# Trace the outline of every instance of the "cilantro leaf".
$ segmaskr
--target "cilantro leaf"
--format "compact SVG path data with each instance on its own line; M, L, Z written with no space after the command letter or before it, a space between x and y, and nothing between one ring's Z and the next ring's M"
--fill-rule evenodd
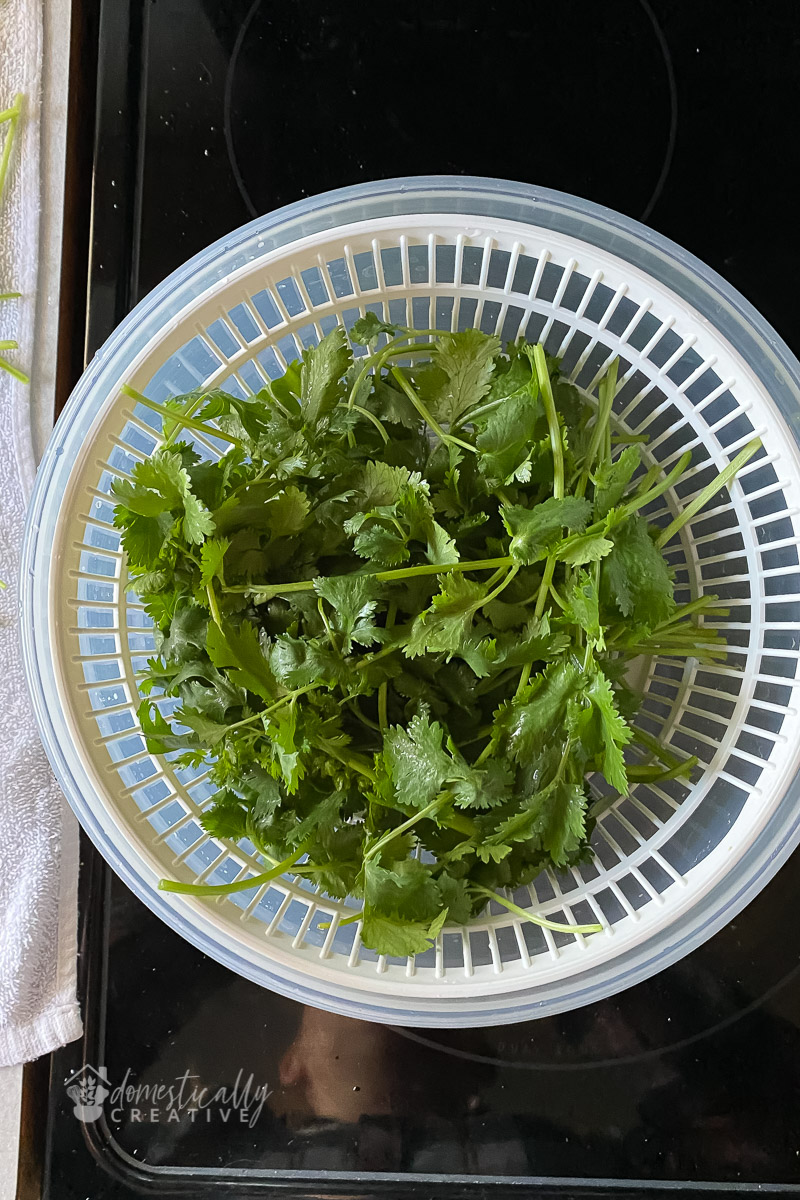
M132 569L146 566L159 559L174 526L174 519L170 513L162 512L155 516L143 516L119 505L115 510L115 525L123 528L122 545Z
M410 553L406 538L395 529L375 524L358 532L353 543L354 552L362 558L370 560L377 565L388 567L396 567L410 559Z
M152 517L168 512L181 517L186 540L191 544L199 544L215 530L214 522L207 508L192 492L190 478L184 466L181 453L160 448L149 458L137 464L133 471L133 482L118 479L112 486L112 494L120 500L123 509L142 517ZM124 511L119 511L116 521L124 527L127 523Z
M302 756L302 751L308 747L298 726L299 722L298 709L295 705L287 705L278 711L271 713L268 719L268 729L271 743L270 748L271 769L283 782L288 794L295 793L305 774L305 767Z
M612 530L613 549L605 561L603 578L613 599L623 616L633 618L634 624L650 629L671 615L675 607L670 569L650 535L645 520L635 515Z
M344 663L330 649L314 639L299 639L283 633L276 638L270 650L269 663L275 677L281 684L290 689L302 688L318 682L325 682L330 686L337 683L346 684L348 680L348 670Z
M614 543L600 534L585 534L567 540L562 547L556 549L556 554L559 560L573 566L583 565L600 560L610 553L614 547Z
M594 514L596 519L602 519L620 502L628 485L641 461L641 453L638 446L634 445L625 448L616 461L602 464L595 477Z
M387 764L398 795L402 795L404 803L420 809L429 804L441 789L443 783L451 769L451 759L442 747L443 729L438 722L431 723L427 718L415 717L410 722L407 730L397 727L390 729L384 737L384 752Z
M222 537L217 539L208 539L201 548L201 582L203 586L210 584L214 578L224 582L223 575L223 563L226 551L230 548L230 542Z
M384 631L376 627L374 620L381 591L380 585L373 579L366 576L353 575L315 579L314 589L331 607L331 619L333 628L342 635L342 649L349 654L354 642L367 647L381 640Z
M430 652L443 652L456 653L470 633L474 614L486 595L484 587L467 579L457 571L444 576L439 593L433 597L429 610L420 614L414 621L404 652L409 657Z
M361 928L361 940L364 946L387 956L404 958L418 953L423 953L431 947L430 925L413 922L403 919L397 920L384 916L377 912L365 912Z
M265 511L265 517L269 527L271 537L284 537L299 534L305 526L311 507L310 502L305 492L294 486L289 486L269 501Z
M533 394L529 392L509 398L489 415L484 429L477 437L476 444L481 453L477 467L486 480L488 486L494 488L510 483L519 467L528 456L531 444L534 440L536 428L543 416L543 409L534 384Z
M485 397L489 389L494 368L494 360L500 349L499 339L475 329L468 329L461 332L443 335L436 344L432 356L432 362L436 372L434 385L427 399L431 414L442 423L452 425Z
M212 620L208 623L206 647L212 663L222 672L226 672L233 682L267 701L274 700L278 692L276 680L270 668L267 657L262 650L257 633L253 625L245 622L237 629L227 623L222 629Z
M591 512L590 502L582 497L566 496L560 499L552 497L531 508L526 508L520 505L506 505L502 510L503 523L511 536L510 553L515 561L524 564L531 564L544 559L561 537L564 529L581 532L585 527Z
M392 336L399 332L400 327L381 320L375 313L368 311L364 316L359 318L353 325L350 331L350 339L357 344L367 345L378 338L382 334Z
M300 391L299 396L304 424L313 430L323 418L327 417L342 397L344 390L342 379L352 361L352 356L343 326L337 326L314 347L304 350L300 372Z
M605 648L604 632L600 619L598 592L593 579L589 573L584 571L579 574L578 579L569 592L568 602L564 612L564 619L571 624L582 629L600 651Z
M454 540L438 522L431 520L427 538L427 556L430 562L443 564L459 562L459 553Z
M582 785L560 780L548 791L544 791L533 798L531 806L532 821L529 833L549 856L556 867L565 866L580 847L586 832L585 820L586 801Z
M598 669L585 691L586 696L590 699L600 719L602 727L602 740L604 748L602 771L609 783L623 795L628 794L627 775L622 750L632 739L632 732L618 711L610 683Z
M247 836L247 807L244 801L232 791L223 789L214 796L212 804L200 814L199 821L203 829L213 837L236 841Z
M179 663L194 661L205 650L208 625L208 613L198 604L184 602L176 610L169 623L168 632L162 641L160 649L163 658Z
M435 882L430 868L416 859L408 858L394 864L391 870L386 869L373 858L365 860L363 891L365 906L369 909L377 909L388 915L405 920L430 923L440 910L440 892Z
M573 660L552 663L500 714L497 723L504 736L510 755L515 761L536 759L548 743L556 739L563 740L567 701L583 686L583 674Z

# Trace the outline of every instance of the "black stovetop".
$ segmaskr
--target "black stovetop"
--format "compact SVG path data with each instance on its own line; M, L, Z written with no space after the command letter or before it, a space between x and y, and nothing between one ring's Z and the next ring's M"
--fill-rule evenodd
M522 1025L455 1032L393 1030L306 1009L230 974L164 926L107 870L87 843L81 877L81 977L87 1036L52 1056L45 1191L54 1200L151 1194L244 1195L278 1188L297 1196L501 1196L526 1184L540 1195L646 1194L655 1190L800 1191L800 859L796 856L739 919L693 955L643 985L589 1009ZM100 22L87 345L93 352L133 303L190 255L252 216L315 192L371 178L432 173L495 175L571 191L644 220L699 255L737 286L800 352L800 313L792 290L800 238L792 180L800 167L800 17L795 0L697 0L679 5L670 0L579 0L385 5L291 0L97 0ZM228 1088L250 1076L271 1091L262 1107L237 1095L194 1112L152 1092L189 1074L184 1087ZM109 1096L98 1121L78 1122L64 1082L85 1063L107 1068Z

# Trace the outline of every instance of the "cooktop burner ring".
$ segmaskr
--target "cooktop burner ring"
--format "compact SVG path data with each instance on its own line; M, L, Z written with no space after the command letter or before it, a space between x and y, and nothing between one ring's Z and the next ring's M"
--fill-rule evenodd
M678 120L678 99L677 82L670 49L658 19L648 0L634 0L634 11L640 10L647 22L643 26L650 38L654 37L663 67L668 109L666 137L663 154L654 183L637 219L646 223L664 190L672 166L677 138ZM255 20L262 6L262 0L253 0L243 19L233 42L225 76L223 104L223 129L227 156L236 187L249 215L255 219L266 210L253 200L254 191L245 176L236 142L234 126L234 88L243 52ZM463 174L470 171L472 155L460 165L450 158L437 160L431 169ZM352 171L339 181L347 184L353 181ZM293 197L307 195L306 189L300 186ZM394 167L384 175L402 174L401 169ZM625 146L629 140L622 132L619 144ZM645 147L639 142L636 152L640 154ZM422 169L415 166L413 173L422 173ZM655 169L656 161L651 158L650 162Z

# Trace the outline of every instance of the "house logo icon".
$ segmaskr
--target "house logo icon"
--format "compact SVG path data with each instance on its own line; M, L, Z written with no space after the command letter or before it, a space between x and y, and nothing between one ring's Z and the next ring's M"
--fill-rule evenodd
M103 1102L109 1094L107 1070L105 1066L96 1068L89 1064L85 1065L66 1080L65 1085L66 1091L74 1105L73 1111L76 1118L87 1123L97 1120L103 1113Z

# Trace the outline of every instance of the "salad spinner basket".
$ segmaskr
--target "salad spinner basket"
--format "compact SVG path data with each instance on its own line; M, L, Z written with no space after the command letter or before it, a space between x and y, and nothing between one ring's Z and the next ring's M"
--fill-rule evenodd
M476 1025L517 1021L589 1003L643 979L697 946L736 914L774 873L800 838L798 668L800 637L800 462L798 455L800 365L766 322L723 280L680 248L623 216L560 193L496 180L437 177L376 182L314 197L254 221L196 256L141 302L92 361L60 419L41 466L29 519L22 571L24 649L38 720L56 775L84 828L122 879L175 930L231 969L298 1000L366 1019L412 1025ZM467 928L446 926L428 953L405 960L382 957L361 946L358 924L340 924L358 902L333 901L292 875L214 901L158 892L159 877L220 884L264 870L254 846L209 837L197 819L213 794L204 769L186 770L148 751L137 724L137 674L155 648L149 622L130 583L113 518L112 484L160 444L160 417L121 393L124 382L156 401L194 388L220 385L241 396L257 390L340 321L347 327L368 310L395 323L447 330L476 326L509 340L523 334L563 358L563 374L591 391L614 356L621 362L613 416L618 429L645 436L646 461L668 470L687 449L693 450L693 468L648 516L675 514L755 436L764 448L681 532L678 546L668 551L681 602L713 592L729 656L715 665L657 657L643 666L641 724L679 753L699 756L695 779L637 785L596 823L592 865L542 876L513 896L516 902L562 923L599 922L604 931L588 936L549 932L493 904Z

